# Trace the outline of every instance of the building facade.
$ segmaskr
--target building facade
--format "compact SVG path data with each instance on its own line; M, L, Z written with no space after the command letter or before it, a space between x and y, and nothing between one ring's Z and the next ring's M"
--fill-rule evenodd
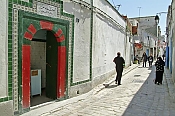
M156 16L148 16L144 17L140 17L132 18L128 19L132 22L133 28L133 37L135 44L135 55L139 55L137 56L142 57L143 52L144 52L149 56L151 53L156 59L157 49L158 48L156 44L158 44L158 37L159 37L158 33L160 29L160 27L159 29L157 24L156 26L155 17Z
M127 22L107 0L63 0L65 1L57 0L0 0L1 4L0 5L1 14L0 21L0 41L1 39L0 48L0 109L1 115L8 116L21 114L29 111L35 104L35 99L36 97L40 99L43 97L50 101L57 100L64 100L88 92L94 87L102 82L115 73L115 66L112 61L118 51L119 51L126 61L126 67L131 65L130 58L132 54L132 44L126 30ZM36 85L39 85L39 96L35 95ZM40 80L32 80L34 79L38 78ZM41 103L47 102L46 100Z

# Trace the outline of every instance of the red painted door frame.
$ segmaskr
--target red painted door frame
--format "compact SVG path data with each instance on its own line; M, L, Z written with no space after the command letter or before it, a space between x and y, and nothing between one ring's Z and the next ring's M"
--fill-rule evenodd
M60 98L65 96L66 87L65 82L66 84L66 74L65 76L66 72L66 46L58 46L58 71L57 75L58 73L57 78L57 90L58 88L57 93L57 98Z
M23 108L27 108L30 107L30 60L31 46L29 45L22 45L22 100Z
M23 108L29 108L30 106L30 63L31 59L30 57L31 49L31 45L22 45L22 103ZM60 98L65 97L66 93L66 56L66 46L58 46L58 62L57 73L57 77L54 78L57 78L57 90L56 95L57 93L57 98ZM37 31L34 24L31 27L31 23L28 28L28 29L32 34L27 33L27 30L24 34L24 38L29 40L31 41L34 35ZM54 25L50 22L40 21L40 23L41 29L45 29L51 32ZM65 39L64 34L63 34L61 29L58 29L58 32L55 33L55 37L56 37L58 43L65 41Z

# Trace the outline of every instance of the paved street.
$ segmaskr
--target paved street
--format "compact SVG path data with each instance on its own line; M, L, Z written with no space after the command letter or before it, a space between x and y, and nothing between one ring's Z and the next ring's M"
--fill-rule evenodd
M102 84L93 90L86 94L67 100L59 102L55 102L40 108L36 108L25 114L23 116L55 116L175 116L175 96L174 98L175 89L172 83L171 76L167 69L165 71L163 85L154 85L153 81L155 74L154 67L150 68L146 68L138 67L134 66L132 70L126 69L124 75L122 78L122 85L118 86L114 83L114 76L109 79L111 80L105 83L110 83L109 87L104 88Z

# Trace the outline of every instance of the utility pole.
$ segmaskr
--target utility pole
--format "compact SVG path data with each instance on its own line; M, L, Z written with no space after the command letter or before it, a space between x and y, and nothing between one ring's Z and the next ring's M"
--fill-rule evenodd
M139 11L139 18L140 16L140 11L141 7L138 7Z

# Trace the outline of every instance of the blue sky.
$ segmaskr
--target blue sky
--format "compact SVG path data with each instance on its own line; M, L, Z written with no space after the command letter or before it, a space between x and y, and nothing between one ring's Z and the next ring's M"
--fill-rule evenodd
M121 5L118 10L120 14L125 15L126 15L130 18L135 17L139 17L139 13L140 15L140 17L150 16L154 16L158 13L162 12L166 12L168 11L168 7L171 3L171 0L108 0L111 4L117 6L117 5ZM167 14L165 13L161 13L161 15L159 15L160 20L159 23L160 28L161 26L162 35L166 34L165 33L166 27L166 18ZM139 12L140 9L140 14ZM140 7L142 8L139 8Z

